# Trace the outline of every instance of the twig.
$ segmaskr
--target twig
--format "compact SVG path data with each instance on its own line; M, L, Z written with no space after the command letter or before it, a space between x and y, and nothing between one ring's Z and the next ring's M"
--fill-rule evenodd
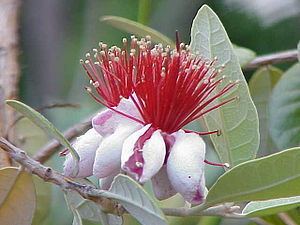
M60 144L58 141L54 140L51 141L39 150L37 152L33 157L35 160L41 163L43 163L47 161L56 151L59 146L60 148ZM70 140L80 135L90 128L91 128L91 120L89 119L88 121L77 124L70 128L66 131L64 133L65 138L68 140Z
M274 53L257 57L245 66L244 69L252 69L265 65L282 63L283 62L294 61L298 59L298 51L296 50L286 50L288 51L277 52L279 53Z
M201 210L201 208L199 208L199 206L191 208L181 207L183 208L162 208L162 212L163 211L165 215L172 216L184 217L189 216L220 216L230 218L243 218L243 215L237 213L237 211L241 208L238 206L233 205L235 204L230 203L226 203L221 205L220 205L208 208L208 209Z
M280 219L287 225L297 225L297 224L287 213L281 212L283 213L279 213L277 214Z
M63 189L68 190L73 190L79 193L83 197L98 203L108 212L118 214L120 210L116 207L116 203L106 198L101 197L101 190L97 189L92 186L78 183L68 178L54 170L41 164L28 156L26 152L16 147L9 142L5 138L0 137L0 147L7 152L12 159L13 159L29 171L34 174L35 174L44 180L44 181L52 183L59 186Z
M50 168L45 166L31 158L26 154L26 152L16 147L9 142L5 138L0 137L0 147L8 153L10 157L33 174L38 176L45 181L52 183L60 187L65 190L72 190L77 192L84 198L95 202L101 205L105 212L120 215L127 212L123 208L118 205L118 203L102 196L105 191L96 188L90 185L82 184L78 183ZM225 204L205 209L201 211L199 207L189 208L167 208L163 209L165 214L171 216L187 216L191 215L198 216L202 215L209 216L216 215L233 218L240 218L243 216L235 213L239 209L232 204Z

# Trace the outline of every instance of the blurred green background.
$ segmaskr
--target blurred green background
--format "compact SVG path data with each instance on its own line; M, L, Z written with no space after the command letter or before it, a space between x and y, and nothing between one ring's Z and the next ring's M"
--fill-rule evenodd
M257 55L295 48L300 38L300 0L255 0L251 1L239 0L108 0L45 0L41 1L27 0L23 2L21 17L21 68L20 99L30 106L40 107L54 103L72 103L81 104L79 109L56 109L45 112L47 116L58 128L63 130L102 107L94 102L84 90L84 86L89 83L79 62L79 58L84 58L85 53L98 45L98 41L103 41L110 45L117 45L121 43L122 37L130 37L130 34L122 32L100 21L100 17L106 15L112 15L124 17L147 25L174 39L175 29L179 31L183 42L190 43L189 34L193 18L203 3L207 4L217 13L224 25L232 42L240 46L246 47L255 51ZM44 220L43 224L71 224L72 216L64 204L64 200L60 191L52 191L49 215ZM221 220L217 218L205 218L198 224L242 224L241 221ZM197 224L200 218L183 219L177 219L175 224ZM56 168L60 168L63 160L55 156L51 163ZM251 76L252 72L247 72L246 76ZM126 224L133 224L132 220ZM54 186L50 188L57 190Z

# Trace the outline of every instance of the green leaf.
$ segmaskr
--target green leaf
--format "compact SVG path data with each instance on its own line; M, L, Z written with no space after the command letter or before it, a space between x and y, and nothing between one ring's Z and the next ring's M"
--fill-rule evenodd
M118 202L133 216L143 225L166 225L167 222L161 210L151 198L136 181L124 175L118 175L113 181L111 189L108 191L103 193L102 196L105 197L116 200Z
M76 210L74 210L73 213L74 218L73 219L72 225L83 225L81 216L80 215L78 211Z
M282 71L274 67L270 66L266 66L259 69L254 73L249 83L249 88L254 102L257 108L258 113L259 117L260 131L261 138L260 139L260 150L262 155L268 155L277 151L277 149L270 136L269 129L270 118L269 107L269 103L271 94L273 88L277 82L281 77Z
M33 182L32 177L29 173L20 171L19 168L11 167L7 167L0 169L0 224L14 224L31 225L36 206L36 201L35 190Z
M288 148L292 147L299 146L300 140L300 81L299 77L300 73L300 63L297 63L284 73L282 77L278 82L273 91L270 101L270 133L273 140L280 149L284 148Z
M283 198L264 201L256 201L248 203L245 207L242 212L242 214L247 216L250 217L257 217L262 216L271 215L290 210L299 206L300 206L300 196L296 196L296 197Z
M300 183L300 148L293 148L258 159L252 160L241 164L228 171L220 177L209 191L205 204L208 206L212 206L220 203L231 202L256 201L290 197L300 195Z
M76 211L76 214L79 214L81 219L84 219L95 222L101 222L102 225L121 225L122 223L122 217L117 216L115 215L107 214L103 212L98 204L89 200L85 199L75 191L67 191L65 194L65 199L69 207L73 212ZM75 179L80 183L86 184L90 185L94 185L92 183L85 179Z
M300 61L300 41L299 41L297 46L298 54L298 61Z
M244 47L241 47L233 44L233 48L234 52L237 57L241 67L243 67L245 66L256 57L256 53L253 51Z
M175 46L174 42L170 39L164 35L157 31L149 27L139 23L122 17L114 16L105 16L100 18L101 21L109 24L114 27L129 33L137 35L141 37L146 37L144 36L149 35L151 36L151 40L157 43L161 43L164 45L169 45L173 47Z
M79 157L77 153L73 147L71 145L68 140L64 138L63 134L48 120L42 115L38 112L27 105L23 103L16 100L6 100L6 103L17 111L37 125L39 127L44 130L47 134L54 138L62 144L62 145L70 150L70 152L74 158L77 165L74 167L76 168L74 172L76 175L78 172L78 165Z
M205 4L199 10L193 22L191 33L191 41L190 45L191 49L194 53L202 55L207 58L211 59L218 57L217 67L224 64L225 67L221 74L227 77L226 81L230 80L234 81L239 80L239 83L235 89L225 96L219 99L220 102L235 97L239 98L209 113L204 117L208 130L215 130L220 129L223 134L219 136L211 135L211 139L222 162L226 162L233 166L243 162L254 158L258 149L259 141L259 133L257 112L253 102L250 96L247 84L240 67L237 56L234 53L232 45L222 24L216 14ZM224 84L219 86L216 91L220 91L227 82L223 82Z

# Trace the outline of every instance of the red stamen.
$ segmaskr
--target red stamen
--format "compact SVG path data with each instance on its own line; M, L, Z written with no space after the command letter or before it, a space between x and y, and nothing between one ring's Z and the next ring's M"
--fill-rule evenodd
M202 57L191 54L184 44L180 42L179 34L176 30L176 50L170 50L169 47L164 48L161 44L157 45L152 48L149 37L138 40L133 36L130 44L127 44L127 40L123 38L123 48L121 49L114 46L107 50L107 45L100 43L100 50L94 50L95 54L93 58L87 53L87 59L83 65L96 91L97 96L89 92L96 101L104 105L110 109L130 119L142 124L152 124L153 128L161 130L166 133L172 133L182 129L182 127L215 109L236 99L235 97L221 101L220 98L230 91L237 83L229 83L224 85L224 77L219 77L219 70L215 69L216 59L210 60L203 59ZM142 121L117 110L113 107L118 105L121 97L130 98L141 115ZM210 132L194 132L200 135L215 134L219 131L212 131Z
M223 163L225 164L219 163L211 162L205 159L204 162L207 164L220 167L224 167L228 168L231 166L227 163Z

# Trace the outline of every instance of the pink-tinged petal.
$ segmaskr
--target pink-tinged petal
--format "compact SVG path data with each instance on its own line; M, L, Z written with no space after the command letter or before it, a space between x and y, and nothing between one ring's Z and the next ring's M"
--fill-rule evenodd
M77 138L74 144L73 145L74 148L77 152L80 158L79 163L79 171L76 177L83 178L87 177L92 175L93 167L94 160L96 151L100 144L102 140L102 139L101 135L92 128L92 129L88 130L85 134ZM64 164L64 174L67 176L72 176L72 174L75 168L75 162L73 158L70 153L66 156L66 158Z
M156 175L152 177L152 184L154 193L157 199L162 200L166 199L171 197L177 193L175 189L172 186L170 182L167 174L167 170L165 164Z
M120 171L117 171L117 172L111 175L100 179L99 181L99 185L100 189L105 190L109 190L114 179L116 175L118 175Z
M96 177L101 178L109 176L117 171L119 171L121 166L121 155L123 143L126 138L141 127L141 125L137 124L130 126L125 126L121 124L116 128L114 133L104 138L96 152L95 160L93 168L93 173Z
M167 161L167 173L173 188L183 196L185 200L193 204L199 204L204 201L205 195L204 165L205 149L205 144L203 140L199 135L192 133L186 133L180 129L175 135L175 142L171 149L170 154Z
M108 109L97 114L92 120L92 124L94 129L100 134L104 137L108 136L114 133L119 124L128 125L133 125L137 123L133 120L112 110ZM119 104L115 109L125 114L135 118L139 120L141 120L141 118L138 111L131 100L123 98L122 99Z
M151 128L151 125L146 125L141 129L137 131L128 137L125 141L123 145L121 160L122 164L122 169L127 172L131 175L138 181L142 183L146 182L148 180L158 172L162 166L165 158L166 153L166 149L164 141L160 131L155 129Z

